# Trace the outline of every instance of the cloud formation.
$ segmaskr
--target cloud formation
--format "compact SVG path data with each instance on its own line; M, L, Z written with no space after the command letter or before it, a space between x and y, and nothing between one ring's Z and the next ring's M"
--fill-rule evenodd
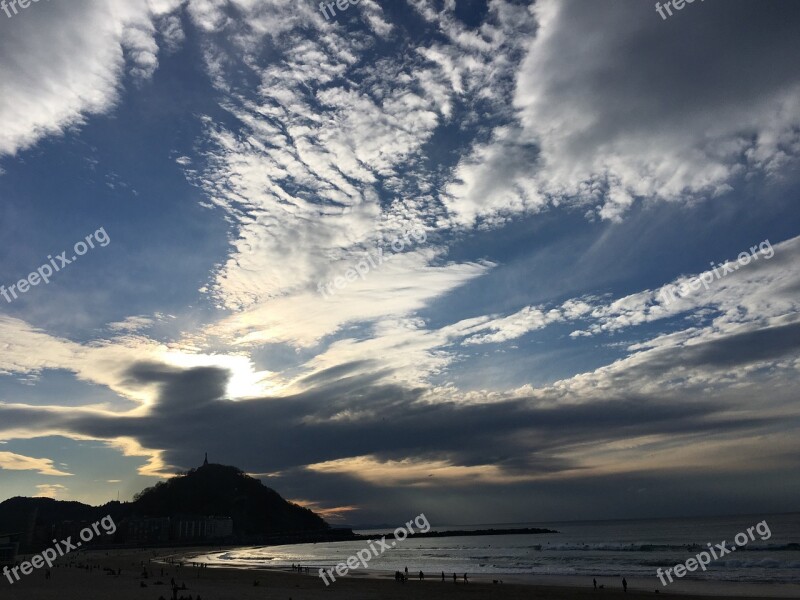
M98 114L112 115L125 95L178 93L172 111L192 107L173 130L153 133L153 152L192 188L184 197L130 207L131 230L119 223L120 245L134 253L150 220L176 218L175 241L195 248L202 277L187 278L178 265L147 308L129 306L126 294L90 289L124 312L75 338L40 325L42 315L22 304L0 320L0 375L18 385L0 389L0 440L33 442L46 437L99 442L137 463L140 475L161 476L195 465L202 451L260 475L288 494L336 518L353 518L377 507L452 497L463 519L479 519L503 488L509 501L537 496L537 508L575 506L588 481L602 491L606 511L621 482L647 482L665 507L686 482L723 497L737 474L772 478L774 468L797 469L795 393L800 363L798 304L800 244L790 208L767 224L776 254L668 303L661 292L696 278L704 267L663 271L647 265L626 279L618 263L638 261L639 237L611 224L631 217L656 219L655 206L689 212L716 200L760 227L751 199L781 181L790 190L799 149L800 78L788 56L797 56L796 25L800 11L784 2L706 2L667 24L640 2L492 1L468 19L453 1L411 0L401 7L363 0L340 20L327 22L314 5L287 0L82 1L40 4L0 37L0 74L7 92L0 101L0 154L33 160L29 149L57 135L75 135ZM317 287L379 250L392 258L326 298ZM45 476L65 476L49 459L3 451L0 468ZM597 275L594 261L555 257L552 244L572 255L589 236L587 255L616 235L607 259L615 273ZM199 215L228 227L219 253L193 234ZM58 376L78 390L71 402L24 390ZM550 290L546 272L572 269L577 291ZM427 241L390 253L391 240L409 230L423 230ZM138 264L123 257L111 275L133 288ZM183 309L164 308L173 289L190 289ZM733 260L729 245L709 243L709 260ZM157 127L122 114L119 132ZM33 483L43 496L72 495L65 487ZM110 392L108 401L83 393L96 387ZM166 177L152 185L173 192L174 181Z
M0 137L0 155L14 154L33 145L46 136L57 136L82 125L93 115L106 113L118 102L126 69L134 81L149 78L158 66L158 48L155 38L154 19L171 11L180 5L180 0L77 0L69 3L44 3L33 6L21 17L9 21L3 19L0 40L0 75L4 92L0 100L0 119L4 124Z
M800 105L800 77L785 58L800 52L793 26L798 17L797 7L775 0L757 3L744 0L705 4L667 24L655 16L651 6L631 0L612 3L588 3L577 0L543 0L531 6L538 28L519 71L513 103L520 115L494 132L491 141L477 145L459 165L456 184L450 188L449 205L461 222L471 224L479 217L492 221L496 213L537 211L550 204L571 202L604 219L618 219L638 200L688 201L721 195L743 178L758 174L774 178L797 161L800 144L798 121ZM750 27L757 20L763 27Z
M0 452L0 469L22 471L36 471L39 475L56 476L69 476L72 474L56 469L52 460L44 458L34 458L20 455L8 452Z

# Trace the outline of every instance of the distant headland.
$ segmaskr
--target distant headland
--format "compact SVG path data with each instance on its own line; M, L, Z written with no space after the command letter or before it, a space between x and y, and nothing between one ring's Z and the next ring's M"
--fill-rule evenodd
M38 498L15 497L0 503L0 535L7 541L5 553L36 552L50 545L53 539L74 536L87 525L109 515L117 525L115 535L102 541L104 546L163 547L174 545L272 545L293 543L354 540L367 539L347 528L333 528L321 517L310 510L286 500L277 492L235 467L209 463L207 457L202 466L161 482L138 493L131 502L110 502L98 508L77 502ZM433 531L413 534L416 538L429 537L555 533L546 529L526 528L522 529L490 529L470 531Z

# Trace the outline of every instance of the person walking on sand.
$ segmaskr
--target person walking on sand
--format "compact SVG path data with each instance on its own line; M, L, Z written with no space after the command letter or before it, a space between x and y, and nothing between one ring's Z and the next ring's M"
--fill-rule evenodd
M406 579L408 579L408 575L409 571L408 572L408 568L406 565L405 570L405 575Z
M593 578L593 585L595 592L597 589L597 583L596 578Z
M466 583L467 585L468 581L467 573L464 573L463 578L465 585Z
M442 570L441 577L441 581L444 582L445 580L445 575L443 571Z
M457 577L455 571L453 574L453 580L454 584L457 583Z
M626 579L623 577L622 581L622 585L623 585L624 592L627 592L627 587L628 587Z
M420 581L424 580L424 574L422 570L420 570L419 575L419 579Z

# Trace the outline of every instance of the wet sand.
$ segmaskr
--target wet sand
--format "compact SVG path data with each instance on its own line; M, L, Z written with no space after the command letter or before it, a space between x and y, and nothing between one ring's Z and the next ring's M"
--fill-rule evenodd
M634 600L670 596L691 600L698 600L709 596L681 594L676 590L664 590L657 594L651 589L644 591L637 588L637 582L631 580L628 593L623 593L618 581L597 579L607 587L594 592L589 581L585 587L568 587L545 585L524 585L515 583L493 584L473 577L469 584L432 577L424 581L413 580L403 584L395 582L392 575L349 576L338 580L327 587L316 574L306 575L276 570L246 570L242 569L181 567L147 562L153 558L153 551L123 551L84 553L69 556L73 566L67 567L64 559L52 571L52 578L46 581L44 571L37 571L11 586L5 578L0 578L0 597L15 600L156 600L162 597L168 600L173 596L169 581L173 576L178 585L185 583L188 589L179 592L178 597L208 600L262 600L266 599L301 600L418 599L467 599L474 600L495 599L596 600L599 596ZM110 576L103 569L107 567L116 570L122 568L121 576ZM78 568L78 564L90 564L102 567L89 570ZM149 573L149 578L141 579L143 560ZM766 596L736 596L743 600L766 598Z

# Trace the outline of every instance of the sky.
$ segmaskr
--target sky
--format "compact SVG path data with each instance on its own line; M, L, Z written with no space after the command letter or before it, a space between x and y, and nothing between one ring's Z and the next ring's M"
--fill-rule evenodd
M402 522L424 511L432 525L782 512L796 510L800 496L800 312L800 36L800 3L789 0L706 0L661 13L645 0L362 0L343 9L308 0L54 0L0 10L0 473L0 497L41 496L99 504L133 494L204 460L236 466L336 524Z

